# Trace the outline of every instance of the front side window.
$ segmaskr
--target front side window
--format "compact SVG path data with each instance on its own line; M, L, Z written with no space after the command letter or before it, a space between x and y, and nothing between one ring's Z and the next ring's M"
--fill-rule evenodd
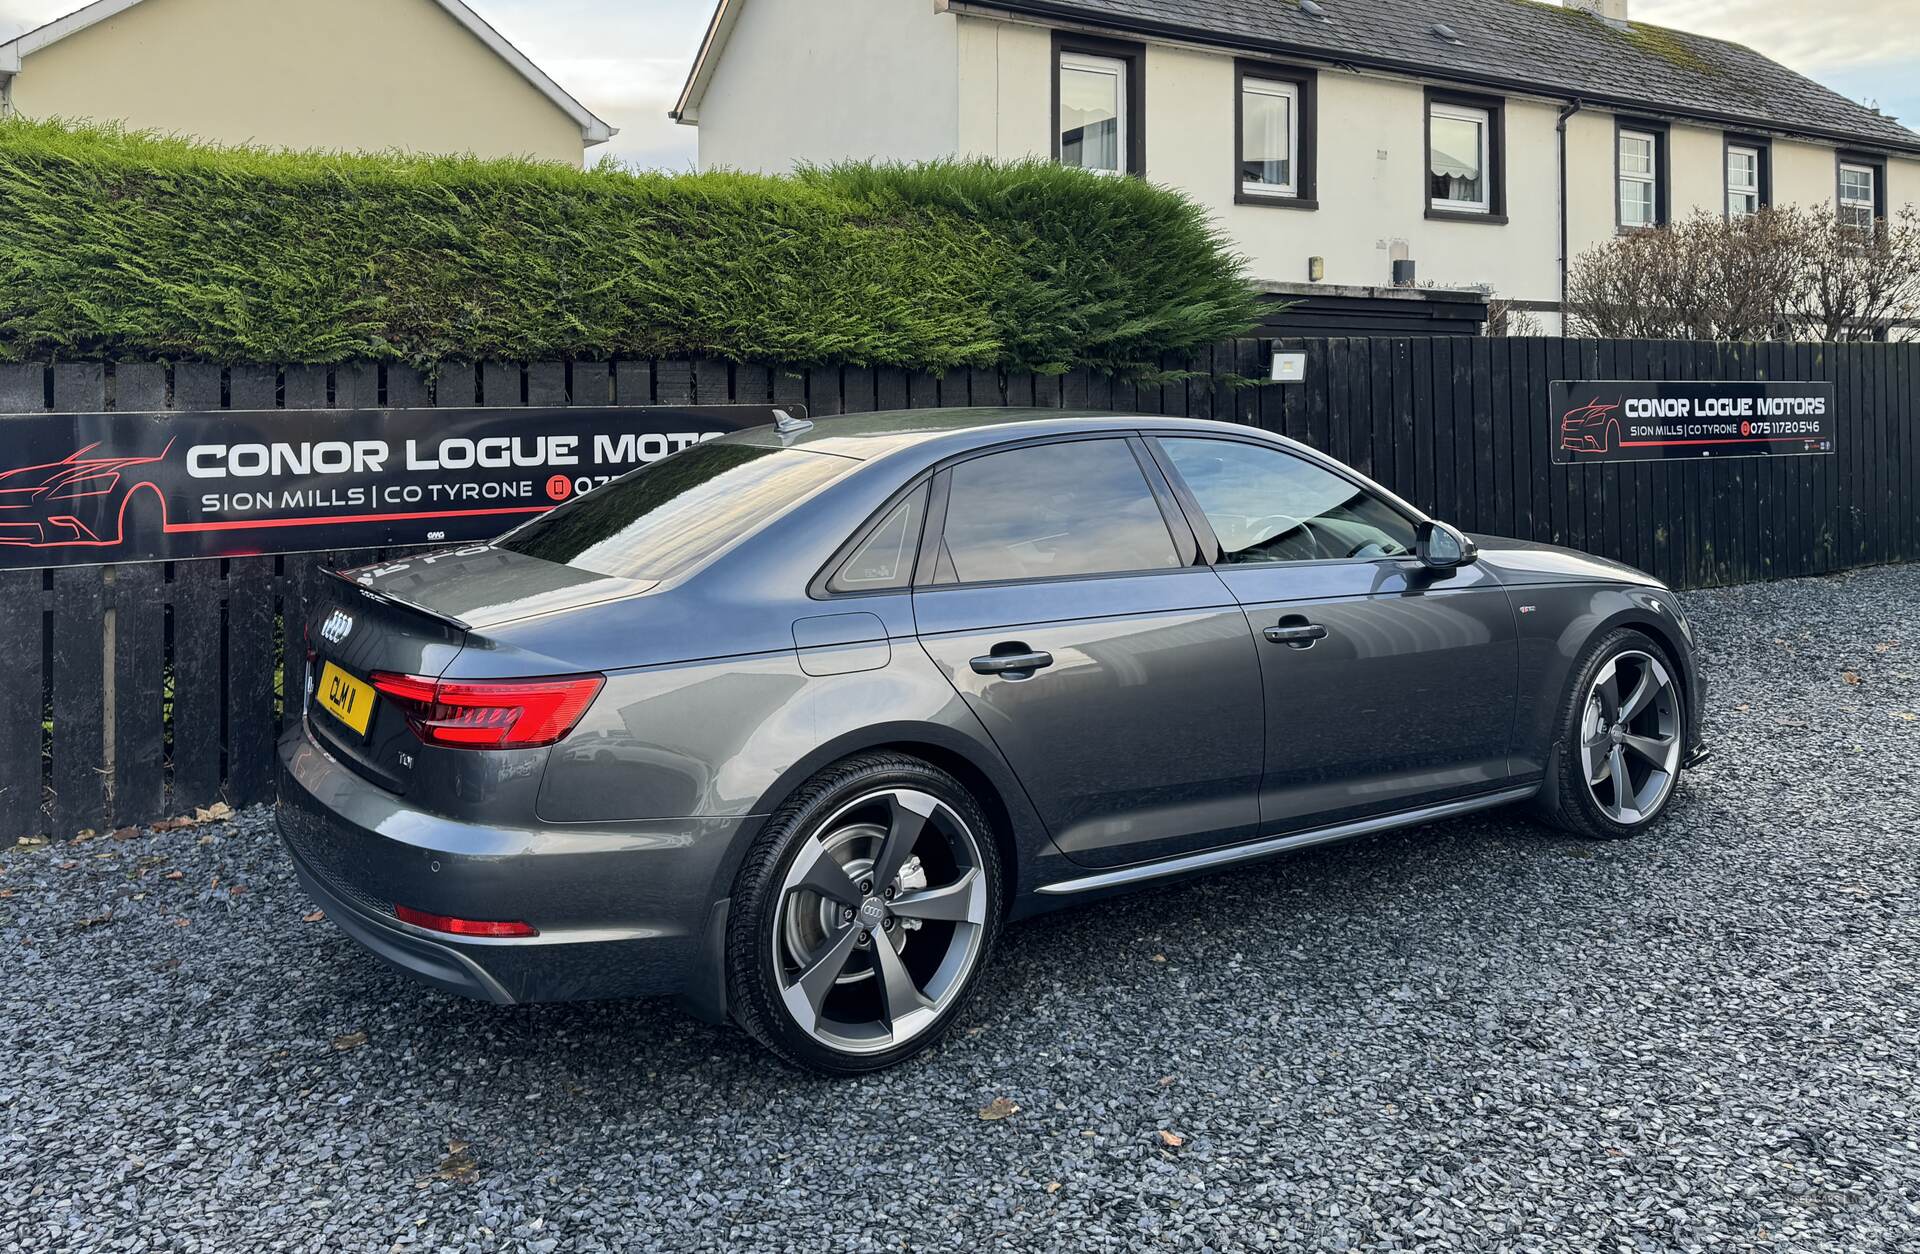
M1486 110L1435 102L1429 107L1430 203L1434 209L1472 213L1491 212L1490 112Z
M1394 558L1412 554L1415 541L1414 524L1401 513L1351 481L1281 450L1224 439L1161 439L1161 445L1200 506L1219 542L1224 563L1241 564Z
M1862 229L1871 229L1877 216L1876 169L1870 165L1842 164L1839 173L1839 209L1841 221L1845 225Z
M1759 211L1762 206L1761 177L1761 156L1757 148L1735 146L1727 148L1727 175L1728 215L1732 218L1751 216Z
M1297 168L1299 113L1299 87L1294 83L1248 77L1242 81L1241 104L1241 185L1244 193L1255 196L1294 197L1298 195Z
M601 575L640 580L665 580L690 569L732 541L758 528L857 464L844 458L798 450L775 450L718 442L696 445L574 499L508 533L497 545L503 549Z
M1034 446L974 458L953 468L935 583L973 583L1080 576L1168 569L1181 565L1171 534L1140 465L1126 440L1106 439Z
M1127 171L1129 66L1124 59L1065 52L1059 56L1059 159L1063 165L1118 175Z
M1658 225L1658 138L1651 133L1622 130L1618 138L1618 188L1620 225L1627 229L1641 229Z

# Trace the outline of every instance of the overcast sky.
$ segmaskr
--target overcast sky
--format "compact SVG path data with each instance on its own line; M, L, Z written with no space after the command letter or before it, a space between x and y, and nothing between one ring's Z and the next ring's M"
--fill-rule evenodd
M693 131L669 123L666 113L677 94L712 8L711 0L470 0L474 8L595 112L623 130L620 136L602 150L638 167L689 169L694 161ZM1871 101L1920 130L1920 0L1630 0L1634 18L1742 41L1855 99ZM0 0L0 40L79 7L78 0ZM928 4L931 0L895 0L903 4Z

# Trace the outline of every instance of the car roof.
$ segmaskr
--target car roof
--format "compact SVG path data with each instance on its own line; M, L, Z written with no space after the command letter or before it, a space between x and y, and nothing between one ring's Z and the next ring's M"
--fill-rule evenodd
M930 461L1013 440L1105 431L1127 431L1145 428L1253 436L1291 445L1283 438L1242 425L1161 415L1074 409L979 407L882 411L815 419L808 430L787 434L770 425L730 434L717 441L766 448L794 448L868 461L913 448Z

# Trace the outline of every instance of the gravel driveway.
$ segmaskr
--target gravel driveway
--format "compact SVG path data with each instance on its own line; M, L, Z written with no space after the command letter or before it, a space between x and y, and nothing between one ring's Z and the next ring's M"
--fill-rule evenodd
M202 827L1 853L0 1250L986 1249L995 1247L1871 1251L1920 1247L1920 566L1692 595L1686 604L1706 643L1715 760L1693 776L1661 829L1628 845L1588 846L1498 814L1300 855L1012 928L980 998L951 1041L900 1071L859 1082L823 1082L783 1069L736 1032L692 1024L661 1003L491 1009L405 984L310 912L261 811ZM1002 1120L981 1117L998 1097L1019 1107Z

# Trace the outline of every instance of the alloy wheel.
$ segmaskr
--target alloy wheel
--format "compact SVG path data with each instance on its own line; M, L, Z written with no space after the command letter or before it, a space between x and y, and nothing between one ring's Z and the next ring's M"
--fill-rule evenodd
M1627 650L1609 659L1595 677L1584 708L1580 736L1583 773L1592 799L1609 820L1623 826L1637 826L1659 810L1675 786L1682 749L1681 703L1669 671L1659 658L1640 650Z
M986 929L989 889L976 835L953 808L930 793L898 786L866 794L837 809L802 842L783 879L771 942L780 996L794 1023L820 1044L846 1053L874 1053L892 1049L924 1033L963 990L978 959Z

